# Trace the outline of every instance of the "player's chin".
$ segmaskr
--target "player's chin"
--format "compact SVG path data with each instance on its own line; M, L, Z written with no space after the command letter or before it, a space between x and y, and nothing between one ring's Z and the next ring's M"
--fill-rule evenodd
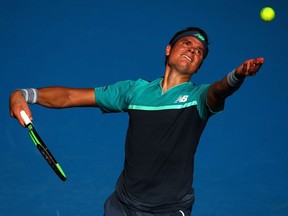
M182 73L183 74L190 77L197 72L194 70L186 69L188 70L183 70Z
M192 64L190 67L189 72L191 75L197 73L198 69L199 71L200 66L195 64Z

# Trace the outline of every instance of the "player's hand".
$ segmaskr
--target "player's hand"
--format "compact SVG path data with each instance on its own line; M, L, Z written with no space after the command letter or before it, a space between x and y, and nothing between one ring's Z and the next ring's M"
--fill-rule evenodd
M25 111L32 121L32 114L29 108L27 103L22 95L22 93L18 90L15 91L11 93L13 94L10 95L9 102L10 113L11 117L15 117L24 128L25 126L24 122L20 114L21 109L22 110L26 110Z
M235 72L239 78L243 77L243 78L247 76L252 76L256 75L259 70L263 64L264 62L264 58L261 57L261 58L250 59L245 61L245 62L238 67L237 67Z

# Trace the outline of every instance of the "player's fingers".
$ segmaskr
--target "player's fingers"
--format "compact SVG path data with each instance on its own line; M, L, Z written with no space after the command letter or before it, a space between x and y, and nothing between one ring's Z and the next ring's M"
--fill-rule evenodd
M241 69L240 69L242 74L246 76L252 76L256 75L256 74L259 70L264 62L264 58L258 58L254 59L250 59L246 61L241 65Z
M253 72L252 67L253 69L253 65L252 65L250 60L246 61L243 65L242 71L245 76L251 76Z
M256 62L258 61L254 62L251 69L254 76L257 72L258 72L262 65L262 63L260 62Z
M264 58L262 57L258 58L255 59L256 63L257 64L261 64L261 66L264 62Z
M242 72L245 76L246 75L247 67L247 63L245 61L242 65Z
M256 72L258 72L262 65L263 64L256 64L255 67Z
M11 117L15 117L15 116L12 110L10 110L10 115Z
M256 65L254 61L251 61L249 65L249 70L248 71L250 76L256 75L255 74L256 71L255 68Z
M21 119L19 122L23 127L27 127L26 126L24 122L24 120Z
M257 71L259 70L260 66L260 65L256 63L258 62L254 60L250 60L252 61L249 61L247 69L247 72L249 76L253 76L256 75Z
M16 112L12 113L11 111L10 115L18 120L19 123L24 127L25 127L25 124L20 114L20 112Z
M30 120L32 121L32 115L31 111L27 108L28 109L21 109L16 113L15 114L16 117L21 125L25 127L25 125L26 127L25 122L23 118L20 113L21 111L25 111L25 112Z

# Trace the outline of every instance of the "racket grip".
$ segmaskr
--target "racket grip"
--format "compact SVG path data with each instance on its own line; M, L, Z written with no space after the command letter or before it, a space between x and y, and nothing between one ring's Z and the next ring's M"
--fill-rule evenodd
M23 120L25 125L31 124L32 123L30 119L24 110L22 110L21 109L20 114Z

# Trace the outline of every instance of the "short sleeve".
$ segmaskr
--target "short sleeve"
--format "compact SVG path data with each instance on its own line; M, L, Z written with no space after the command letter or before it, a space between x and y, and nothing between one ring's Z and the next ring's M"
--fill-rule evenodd
M129 104L129 96L133 90L136 81L128 80L124 81L121 81L114 84L95 88L95 93L96 101L98 106L104 113L115 112L123 112L127 111Z
M197 87L199 87L197 90L197 98L198 96L197 103L197 108L199 112L201 118L205 119L211 117L212 115L217 113L223 111L224 107L224 103L222 107L218 107L220 108L216 111L210 109L207 103L207 98L208 90L210 86L210 84L204 84Z

